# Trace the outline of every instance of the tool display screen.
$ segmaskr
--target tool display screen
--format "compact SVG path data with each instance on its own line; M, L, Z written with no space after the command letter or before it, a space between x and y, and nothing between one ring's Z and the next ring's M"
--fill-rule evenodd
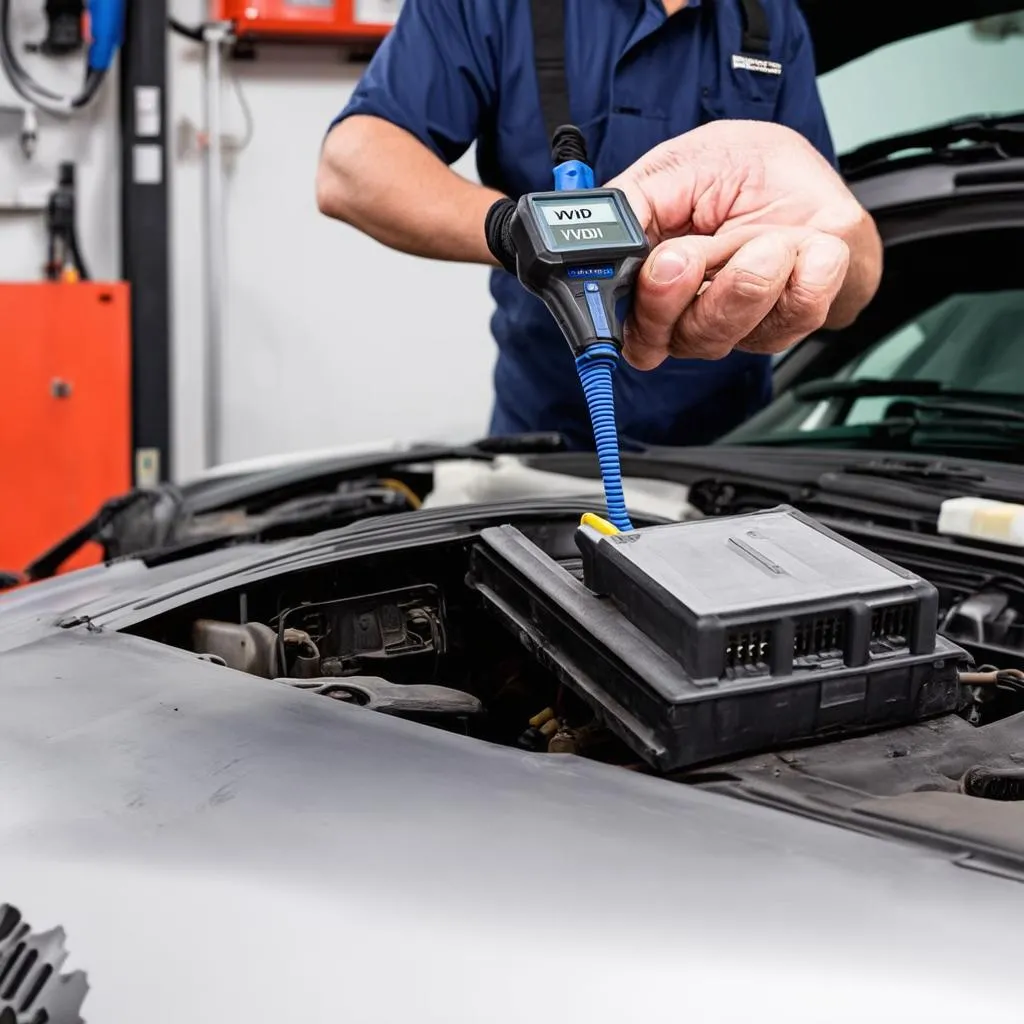
M638 240L622 215L614 197L597 195L593 197L547 198L534 200L534 206L544 230L550 250L560 252L638 244Z

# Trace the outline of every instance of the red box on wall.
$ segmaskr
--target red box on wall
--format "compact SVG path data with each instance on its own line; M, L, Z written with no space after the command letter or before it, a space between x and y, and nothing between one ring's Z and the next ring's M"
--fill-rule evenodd
M213 17L217 20L233 22L239 39L340 40L370 40L383 38L393 26L400 10L402 0L213 0Z
M0 411L0 570L17 571L92 517L103 503L130 490L132 429L131 406L129 285L121 282L33 283L0 283L0 357L3 361L3 395ZM65 570L97 562L100 550L91 545L65 564Z

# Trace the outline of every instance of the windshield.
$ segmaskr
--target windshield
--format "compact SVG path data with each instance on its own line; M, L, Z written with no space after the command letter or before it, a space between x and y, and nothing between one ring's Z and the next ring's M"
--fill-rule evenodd
M913 130L937 123L981 115L994 116L1024 109L1021 30L1024 25L1024 12L970 23L963 23L896 42L819 76L819 88L838 152L845 152L882 137Z
M720 441L724 444L828 445L903 450L917 448L941 451L944 445L997 450L1002 461L1024 462L1024 289L955 293L914 316L870 346L833 375L787 391L764 410Z

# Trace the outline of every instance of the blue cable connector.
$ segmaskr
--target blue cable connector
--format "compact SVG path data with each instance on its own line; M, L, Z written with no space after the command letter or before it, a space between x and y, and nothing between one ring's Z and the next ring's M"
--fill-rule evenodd
M620 359L617 347L612 342L599 342L588 346L576 360L576 365L591 418L601 476L605 492L608 520L619 530L625 532L633 529L627 511L623 488L613 386L613 375Z
M572 159L563 162L554 168L555 190L560 191L591 189L595 187L594 171L584 162L576 159Z

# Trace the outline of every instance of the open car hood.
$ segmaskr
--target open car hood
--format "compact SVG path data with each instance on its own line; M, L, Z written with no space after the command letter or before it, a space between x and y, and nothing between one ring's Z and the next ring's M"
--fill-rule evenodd
M970 0L948 6L910 2L910 0L894 3L881 0L861 0L848 8L831 0L799 0L814 41L818 74L825 73L888 44L952 25L1022 10L1024 6L1019 0Z

